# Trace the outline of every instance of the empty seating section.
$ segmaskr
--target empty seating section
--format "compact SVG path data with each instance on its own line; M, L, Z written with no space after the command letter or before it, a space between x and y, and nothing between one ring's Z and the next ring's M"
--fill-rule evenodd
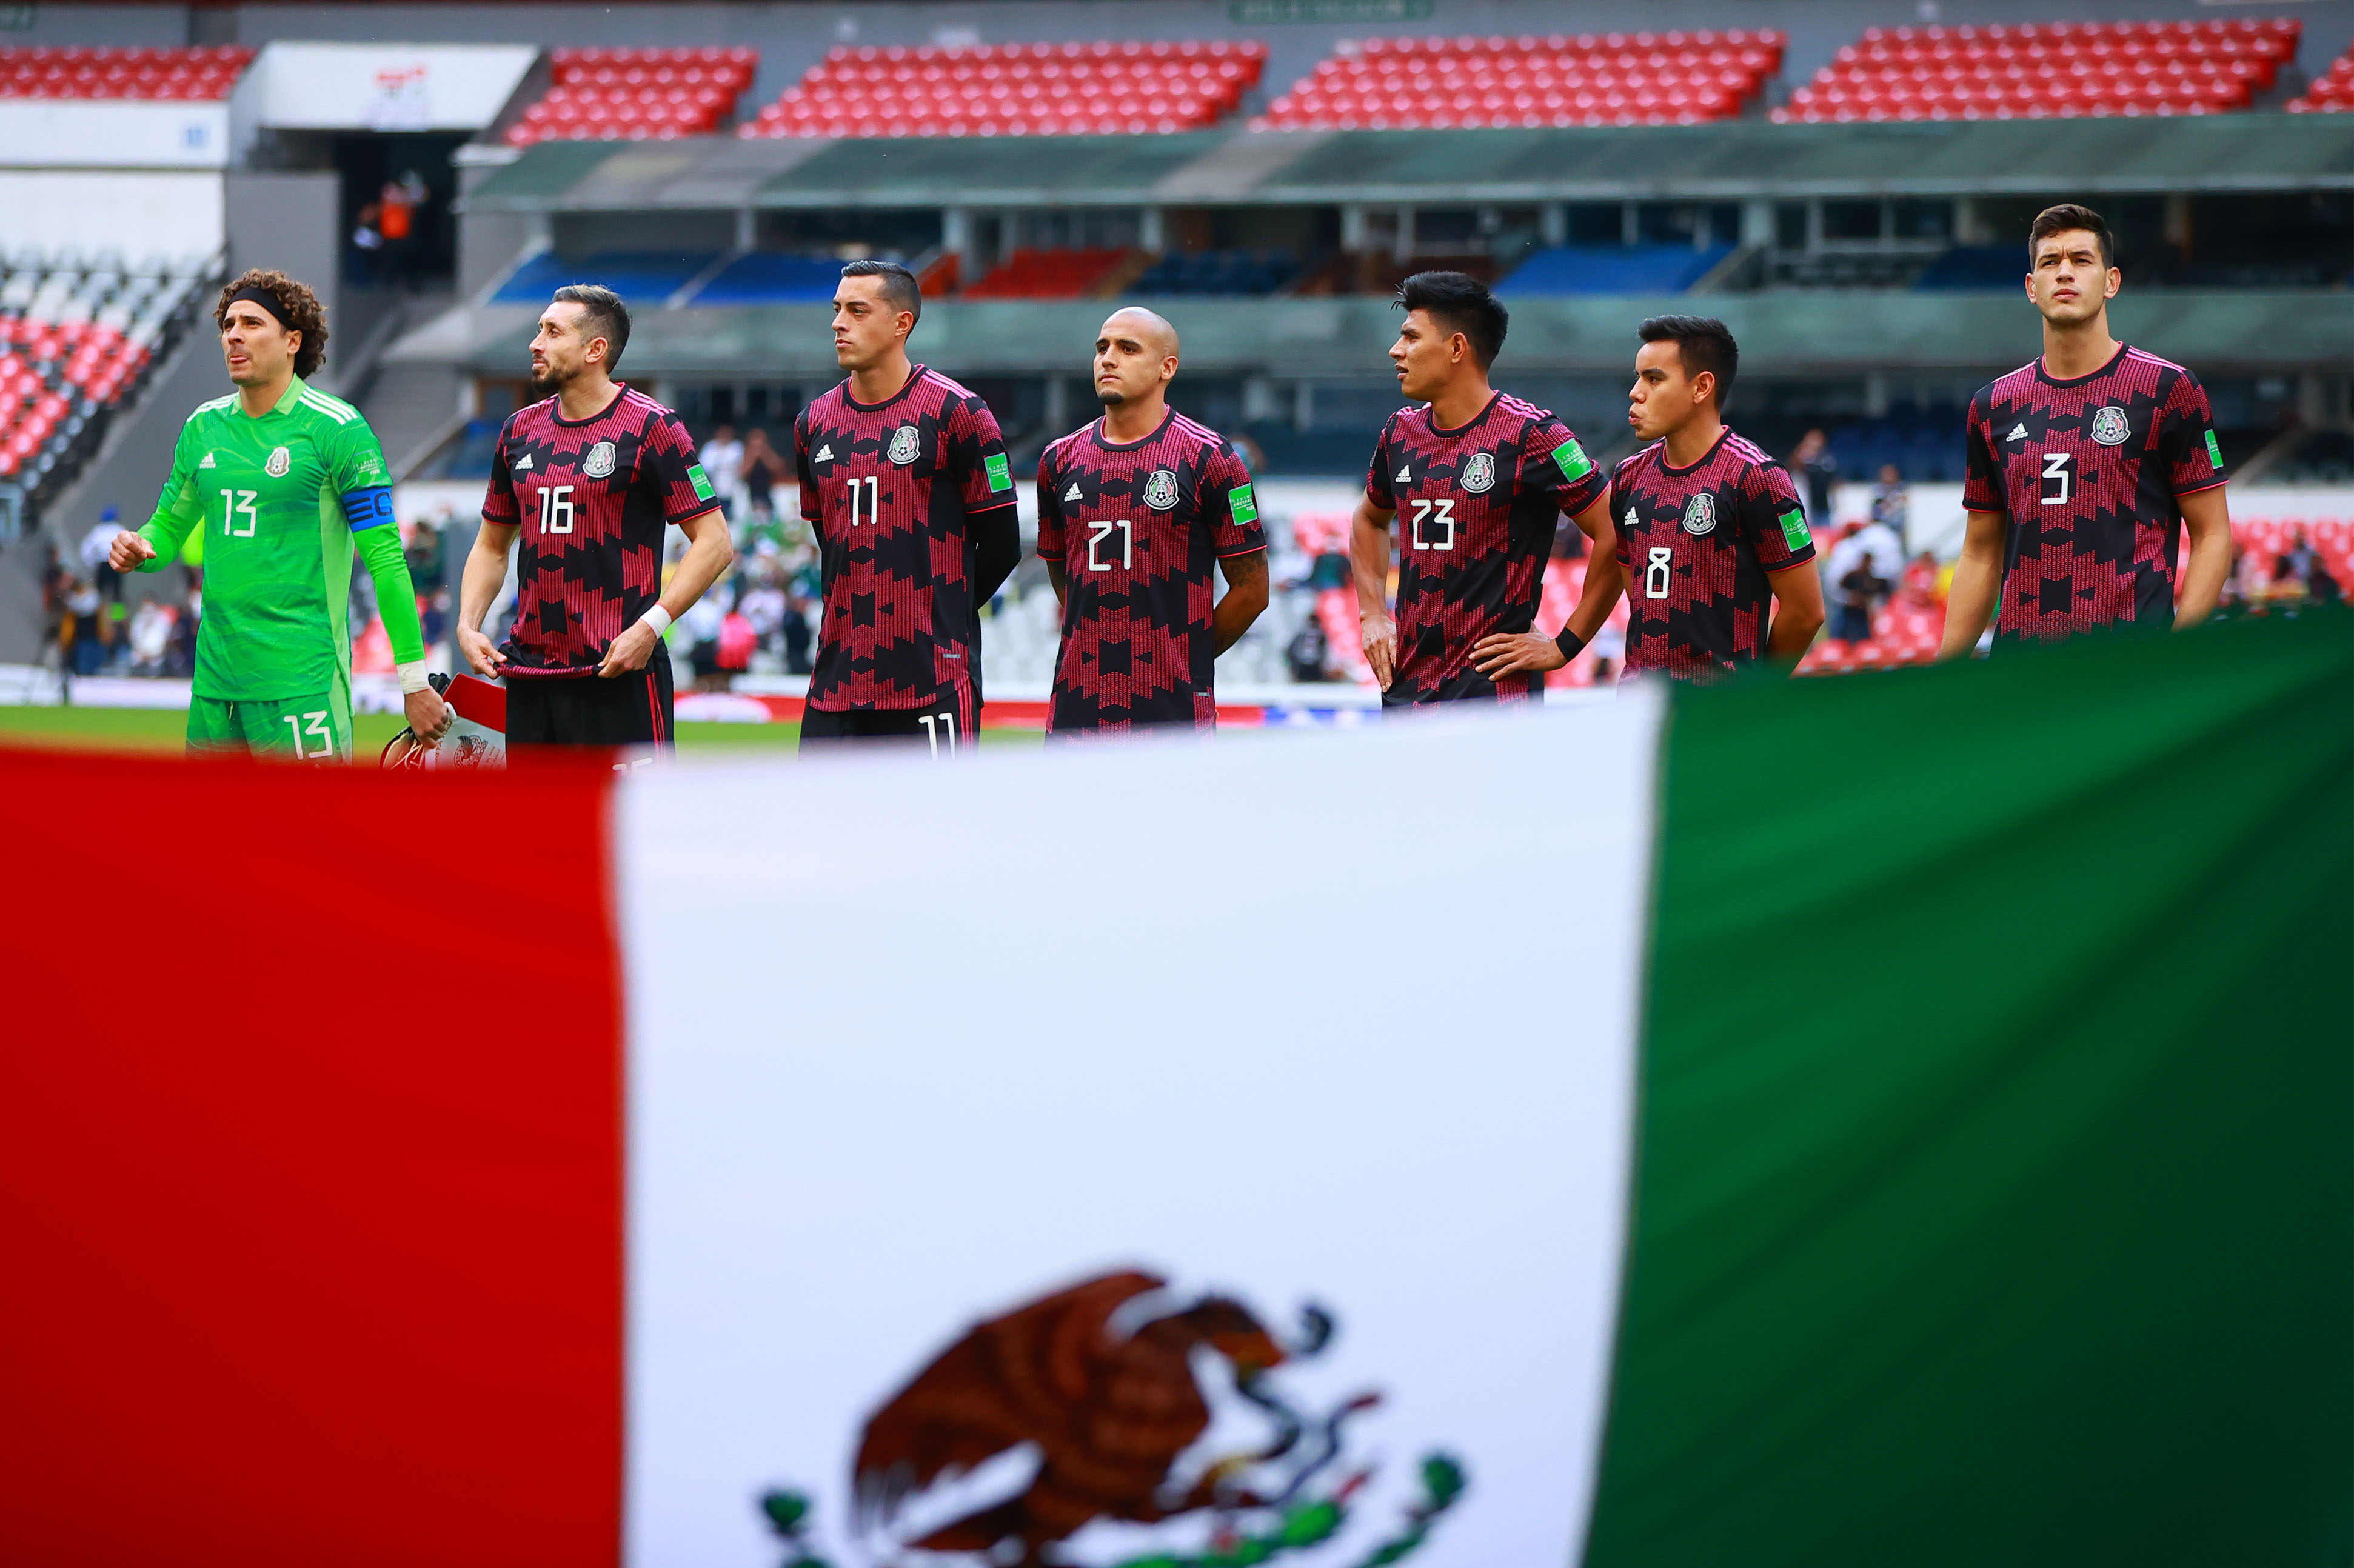
M734 116L737 98L750 85L758 65L758 52L747 47L668 48L559 48L551 53L552 87L504 132L506 143L522 147L544 141L610 139L662 140L711 133Z
M2337 112L2354 110L2354 48L2335 60L2328 70L2311 83L2305 93L2285 106L2291 112Z
M1160 295L1270 295L1279 291L1292 281L1298 270L1294 258L1274 250L1262 253L1237 251L1173 252L1161 257L1135 280L1134 292Z
M1117 248L1063 250L1017 250L1006 261L963 290L965 299L1042 299L1083 297L1100 286L1131 254Z
M1907 26L1869 29L1771 115L1777 122L1819 122L2209 113L2244 109L2295 54L2301 26L2296 18L2232 18L2185 21Z
M1718 245L1696 249L1689 245L1648 245L1626 247L1566 247L1537 250L1496 285L1499 294L1537 296L1684 291L1691 288L1732 254L1733 246Z
M156 259L127 270L118 260L24 256L13 260L0 286L0 479L33 486L69 474L98 443L105 413L132 396L198 300L215 266L194 257L174 263Z
M556 288L573 283L596 283L616 290L636 309L657 308L720 260L718 252L605 252L569 261L549 250L525 258L493 292L491 302L543 304Z
M1260 76L1267 50L1259 42L1130 41L957 47L838 47L742 130L746 136L885 136L1149 133L1204 128L1234 110Z
M1676 31L1604 35L1376 38L1346 45L1273 103L1255 127L1359 129L1610 125L1687 123L1731 118L1779 67L1785 38L1778 31Z
M829 302L841 280L841 262L837 259L753 251L734 259L695 294L691 302L698 306Z
M254 49L234 46L202 48L111 48L73 46L0 48L0 97L52 99L217 101L227 97L254 56Z

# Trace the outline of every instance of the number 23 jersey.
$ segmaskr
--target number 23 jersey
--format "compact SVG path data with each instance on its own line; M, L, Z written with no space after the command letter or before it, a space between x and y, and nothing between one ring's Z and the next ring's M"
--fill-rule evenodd
M2178 498L2227 482L2206 395L2189 370L2122 344L2106 366L2087 376L2058 381L2046 374L2040 358L1984 387L1973 399L1967 419L1966 509L2007 514L2002 603L1994 632L1998 645L2059 639L2094 628L2133 623L2171 627L2181 516Z

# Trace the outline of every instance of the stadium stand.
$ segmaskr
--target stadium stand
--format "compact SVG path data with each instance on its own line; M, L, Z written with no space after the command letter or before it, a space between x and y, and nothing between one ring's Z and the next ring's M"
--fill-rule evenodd
M1267 48L1255 42L1134 41L951 47L836 47L797 84L741 129L744 136L937 136L1169 132L1207 127L1235 109L1263 70Z
M2295 57L2302 26L2296 18L2233 18L2194 21L2041 23L1869 28L1770 115L1776 122L1819 122L2211 113L2246 109L2254 94L2271 88L2280 66Z
M1733 253L1733 246L1644 245L1621 247L1564 247L1536 250L1495 286L1501 294L1544 295L1680 292L1689 290Z
M1277 293L1290 283L1299 272L1296 258L1280 251L1213 250L1191 253L1172 252L1161 257L1135 280L1134 291L1149 294L1191 296L1263 296Z
M0 479L20 482L31 492L69 479L96 447L110 415L128 402L189 318L216 266L194 258L170 263L157 257L127 269L118 258L44 257L28 255L11 260L0 293Z
M523 146L553 140L665 140L712 133L734 116L737 98L750 85L758 65L758 52L747 47L669 48L566 48L554 51L550 60L552 85L504 134L509 145Z
M753 252L735 258L691 297L690 303L707 306L830 302L841 277L841 262L837 258Z
M2338 112L2354 110L2354 48L2334 60L2328 70L2312 81L2305 93L2285 105L2288 113Z
M719 260L719 252L606 252L569 260L551 251L542 251L523 260L498 287L490 302L501 304L542 304L555 289L568 283L593 281L613 289L632 301L658 302L681 291Z
M96 100L217 101L227 97L257 52L252 48L235 46L184 48L123 48L69 46L0 48L0 97Z
M1064 250L1018 250L1004 262L964 289L965 299L1071 299L1084 297L1102 288L1116 270L1134 254L1118 248L1093 248Z
M1785 39L1778 31L1677 31L1602 35L1374 38L1345 45L1273 103L1254 127L1341 129L1543 127L1689 123L1732 118L1779 68Z

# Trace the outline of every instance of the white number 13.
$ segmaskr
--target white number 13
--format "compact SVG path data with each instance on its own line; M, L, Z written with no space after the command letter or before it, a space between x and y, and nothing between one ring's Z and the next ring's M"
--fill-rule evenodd
M225 507L224 530L226 537L252 537L256 531L258 516L255 503L259 493L249 490L234 490L224 488L221 492ZM241 517L242 526L238 525Z

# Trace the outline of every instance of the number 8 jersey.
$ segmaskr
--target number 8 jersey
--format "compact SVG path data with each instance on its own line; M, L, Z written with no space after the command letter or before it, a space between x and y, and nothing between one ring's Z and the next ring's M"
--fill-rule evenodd
M625 386L607 408L583 421L566 421L554 397L518 410L507 419L497 442L482 514L485 524L519 528L517 616L505 645L508 678L593 674L612 641L658 600L663 529L716 508L716 494L698 463L691 438L675 414L643 393Z

